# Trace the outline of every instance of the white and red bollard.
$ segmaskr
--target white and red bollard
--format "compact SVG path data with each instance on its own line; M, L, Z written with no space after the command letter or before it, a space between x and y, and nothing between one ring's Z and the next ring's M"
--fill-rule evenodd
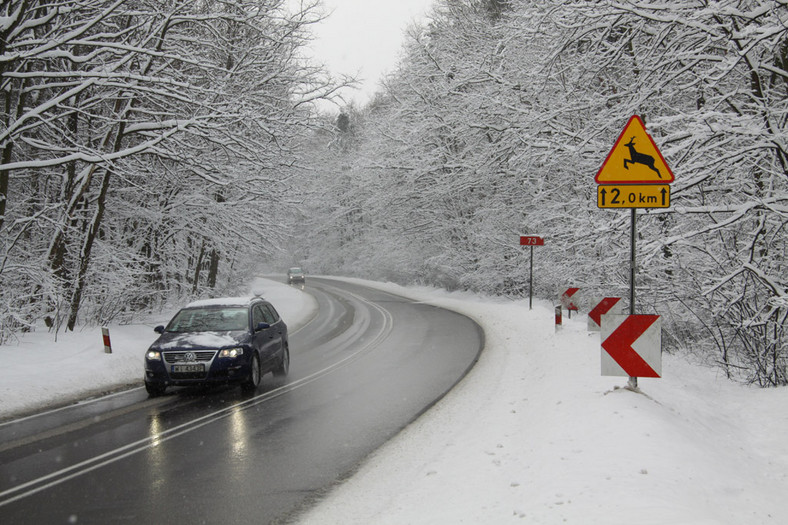
M555 308L555 331L557 332L562 329L562 306L560 305L556 305Z
M102 334L104 346L104 349L105 353L112 353L111 345L110 341L109 330L107 327L102 327Z

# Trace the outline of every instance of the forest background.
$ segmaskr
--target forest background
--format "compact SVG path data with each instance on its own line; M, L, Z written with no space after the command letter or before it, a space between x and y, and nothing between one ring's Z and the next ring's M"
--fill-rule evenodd
M521 234L541 235L547 244L535 250L536 295L554 299L569 285L581 287L588 308L596 297L629 295L629 212L597 209L593 178L629 117L639 114L674 174L670 208L641 210L637 219L637 312L662 315L664 350L689 353L721 367L732 378L764 386L788 384L788 231L788 0L611 1L437 0L426 24L410 27L399 64L366 107L343 106L339 116L318 113L314 102L334 99L351 78L335 78L301 53L323 13L318 2L303 2L295 12L279 0L3 0L0 17L0 342L11 342L23 331L49 329L53 334L91 324L128 320L173 301L230 293L254 273L301 265L309 271L518 297L528 293L528 258L518 241Z

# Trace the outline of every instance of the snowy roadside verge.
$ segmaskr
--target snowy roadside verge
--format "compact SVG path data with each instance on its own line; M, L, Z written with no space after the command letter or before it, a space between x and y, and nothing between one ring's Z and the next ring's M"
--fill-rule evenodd
M156 325L165 324L182 305L174 305L172 309L133 324L109 324L112 353L105 353L100 326L87 327L74 332L58 333L57 339L42 325L34 332L23 334L19 342L0 346L0 421L50 407L64 406L80 400L114 391L143 386L143 358L148 346L159 336L152 330ZM273 303L292 332L307 321L316 313L317 305L312 296L297 289L269 279L258 278L249 285L248 295L260 294Z
M532 310L523 302L346 279L464 313L478 321L485 330L486 346L479 362L463 381L432 409L365 461L355 474L299 519L301 524L453 524L457 523L702 524L782 523L788 513L788 409L788 388L763 390L731 383L712 369L695 366L678 357L664 356L663 379L640 379L641 394L624 389L626 378L601 377L599 335L586 333L585 315L566 321L563 331L555 334L552 304L540 302Z

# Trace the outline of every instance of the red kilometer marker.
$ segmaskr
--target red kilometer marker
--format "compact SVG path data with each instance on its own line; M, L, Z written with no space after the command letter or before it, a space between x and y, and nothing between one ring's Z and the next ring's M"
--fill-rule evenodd
M544 238L537 236L520 236L520 245L525 246L544 246Z

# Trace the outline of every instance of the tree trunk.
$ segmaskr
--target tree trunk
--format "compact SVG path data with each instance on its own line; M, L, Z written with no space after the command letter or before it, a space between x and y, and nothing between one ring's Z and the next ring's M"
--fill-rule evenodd
M87 230L82 250L80 254L79 268L71 300L69 318L67 324L67 329L73 331L77 318L90 260L92 248L96 237L99 231L105 208L105 202L111 176L111 171L107 169L103 178L99 198L97 204L97 209Z
M199 279L201 271L202 262L204 257L205 251L205 243L204 239L203 239L198 257L196 262L193 281L192 293L196 294L198 287L199 283Z
M93 244L100 228L105 208L106 197L110 183L111 177L111 170L108 166L103 177L97 202L97 208L92 220L87 229L82 249L80 253L79 266L78 272L71 299L69 318L67 324L67 329L73 331L76 322L85 283L85 279L89 266ZM120 148L125 128L125 122L120 122L113 148L117 152Z
M212 289L215 288L218 273L218 269L220 260L220 254L215 248L211 250L210 259L209 272L207 280L207 286Z
M67 325L67 330L73 330L76 322L85 283L85 279L89 265L93 243L100 229L105 207L105 203L111 177L111 167L107 167L102 182L96 212L87 230L84 244L80 254L79 269L71 300L69 319ZM119 93L112 113L118 116L119 123L112 150L117 153L120 149L128 116L133 110L135 100L133 96L127 100ZM169 26L168 22L163 26L155 51L160 51ZM142 69L141 74L148 74L153 63L152 59ZM112 130L108 130L102 143L102 147L108 143ZM132 16L127 19L127 27L131 24ZM95 164L90 171L91 176L96 168ZM82 185L83 191L87 191L88 185ZM121 106L126 101L126 106L121 112Z

